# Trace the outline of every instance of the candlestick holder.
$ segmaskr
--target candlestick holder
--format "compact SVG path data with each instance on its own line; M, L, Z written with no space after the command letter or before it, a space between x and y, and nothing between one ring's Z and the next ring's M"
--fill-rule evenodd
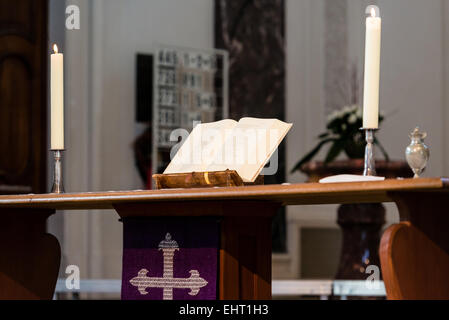
M52 150L54 154L54 168L53 181L53 185L51 191L51 193L64 193L64 190L62 176L62 151L65 151L63 150Z
M366 176L376 176L375 164L374 155L374 133L377 129L364 128L360 129L365 131L366 143L364 163L364 170L363 175Z

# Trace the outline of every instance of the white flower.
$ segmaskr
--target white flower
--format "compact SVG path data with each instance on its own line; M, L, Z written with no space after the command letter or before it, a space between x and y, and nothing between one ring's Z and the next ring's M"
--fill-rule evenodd
M332 122L334 120L338 117L338 111L333 111L330 115L329 113L328 119L327 117L328 122Z
M349 118L348 119L348 123L353 124L357 121L357 116L355 114L351 114Z
M351 118L354 113L358 113L360 109L357 105L347 105L345 106L339 110L335 110L329 114L327 118L327 122L329 123L337 119L341 119L347 115L351 115ZM353 119L351 123L354 123L356 120ZM361 113L360 116L361 118Z
M351 111L351 106L345 106L345 108L344 106L342 110L344 115L345 112L346 113L352 112Z

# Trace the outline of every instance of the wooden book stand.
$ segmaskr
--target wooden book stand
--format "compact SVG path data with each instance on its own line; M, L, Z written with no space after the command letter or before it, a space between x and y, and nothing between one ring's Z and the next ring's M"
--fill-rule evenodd
M265 183L262 175L259 175L256 180L252 183L243 182L243 180L235 170L227 170L225 171L203 172L180 173L174 174L154 174L153 179L155 180L157 189L184 188L195 188L218 187L253 185L261 185Z

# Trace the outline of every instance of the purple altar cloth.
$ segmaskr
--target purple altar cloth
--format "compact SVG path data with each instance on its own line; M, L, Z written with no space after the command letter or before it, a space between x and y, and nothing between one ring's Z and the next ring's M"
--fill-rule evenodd
M189 218L123 218L124 234L122 284L122 290L121 295L123 300L191 300L195 299L204 300L210 300L217 299L217 280L219 241L219 222L217 218L201 217L193 217Z

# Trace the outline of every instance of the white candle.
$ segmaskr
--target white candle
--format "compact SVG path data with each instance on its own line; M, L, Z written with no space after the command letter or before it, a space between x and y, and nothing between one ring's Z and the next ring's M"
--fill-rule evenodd
M63 54L59 53L56 44L53 46L54 54L51 54L51 150L60 150L64 149L64 97L63 84L64 86L63 77Z
M365 53L364 89L363 114L363 127L366 129L378 129L379 109L379 87L380 65L381 33L381 19L378 15L379 9L375 6L369 6L367 9L370 15L366 20L366 30Z

